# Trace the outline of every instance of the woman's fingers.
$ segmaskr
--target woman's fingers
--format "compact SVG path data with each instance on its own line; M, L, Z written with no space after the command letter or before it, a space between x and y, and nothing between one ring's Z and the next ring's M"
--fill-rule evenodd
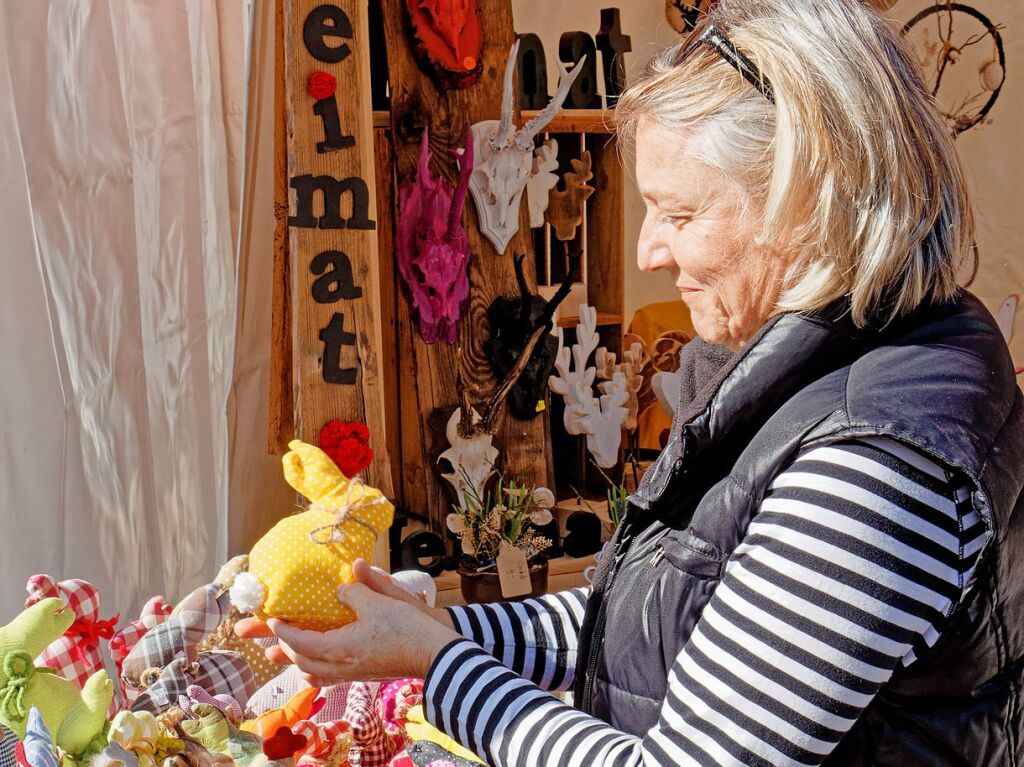
M271 619L268 623L274 635L295 652L310 657L327 657L334 642L331 636L336 632L319 632L300 629L278 619Z
M293 662L279 645L274 645L264 650L265 657L272 662L279 665L289 665Z
M353 610L356 614L357 618L370 612L374 603L379 603L387 598L360 582L349 584L344 584L337 589L336 595L339 602Z
M289 648L285 645L284 649L297 667L305 674L322 679L337 679L349 676L336 663L317 658L311 658L295 652L289 652Z
M245 618L236 622L234 630L238 637L251 639L272 637L273 633L268 625L262 621L256 618Z
M353 566L353 574L357 582L365 585L372 590L387 597L418 606L422 605L422 601L402 588L386 573L373 567L365 559L357 559Z

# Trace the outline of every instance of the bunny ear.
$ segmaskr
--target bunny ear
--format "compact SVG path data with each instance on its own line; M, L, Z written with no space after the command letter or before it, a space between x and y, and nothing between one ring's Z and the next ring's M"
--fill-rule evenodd
M25 603L25 608L30 607L43 599L62 596L58 588L57 584L51 576L43 574L38 574L31 577L26 584L26 589L29 595Z
M341 484L348 482L336 465L321 449L298 440L294 440L289 443L290 451L283 456L282 463L285 478L294 489L314 503L337 490Z
M78 579L70 579L60 582L57 586L59 594L78 617L82 617L94 620L98 617L100 609L100 597L98 589L92 584L86 581Z

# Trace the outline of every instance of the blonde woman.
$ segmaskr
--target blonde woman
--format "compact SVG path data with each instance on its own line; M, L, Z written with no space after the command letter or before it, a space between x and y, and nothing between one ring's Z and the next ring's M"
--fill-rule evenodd
M890 25L859 0L722 0L682 45L661 55L617 105L623 144L635 147L636 180L648 208L637 253L642 268L671 274L702 338L684 350L684 385L669 445L644 479L591 587L520 603L427 611L360 564L360 582L338 595L360 615L356 624L321 636L276 623L276 660L296 663L319 682L421 674L429 720L495 767L538 765L1017 765L1023 758L1021 687L1024 663L1024 517L1020 501L1024 463L1024 416L1008 353L992 318L956 281L972 265L973 220L954 145L906 50ZM574 689L574 709L545 691Z

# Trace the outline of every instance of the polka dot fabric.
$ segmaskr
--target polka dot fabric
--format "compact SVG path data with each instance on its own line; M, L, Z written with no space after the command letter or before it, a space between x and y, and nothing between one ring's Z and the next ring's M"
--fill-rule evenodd
M394 508L378 490L346 478L328 456L316 447L296 440L289 443L290 451L282 459L285 477L291 486L311 501L314 508L280 521L254 546L249 556L249 572L261 582L266 591L263 606L256 614L263 619L277 617L302 628L322 631L339 627L356 619L352 611L340 604L335 595L338 586L352 581L352 563L359 557L370 559L373 551L377 533L382 535L391 525ZM335 528L338 517L336 510L351 508L350 517Z

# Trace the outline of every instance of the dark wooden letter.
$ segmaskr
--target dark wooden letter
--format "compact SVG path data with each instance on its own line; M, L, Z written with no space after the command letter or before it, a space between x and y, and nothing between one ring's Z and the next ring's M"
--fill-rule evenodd
M303 39L308 52L319 60L328 63L338 63L344 60L351 52L350 46L346 43L333 47L326 44L325 38L330 37L353 39L353 28L349 18L342 9L336 6L325 4L317 7L307 17L303 27Z
M361 178L351 177L341 180L326 175L316 176L308 174L292 178L290 185L296 192L296 215L289 217L288 225L306 228L339 229L345 228L371 230L377 226L369 217L369 191L366 183ZM352 216L346 221L340 213L343 193L350 193L352 201ZM314 215L314 196L317 191L321 192L323 203L323 214L317 219Z

